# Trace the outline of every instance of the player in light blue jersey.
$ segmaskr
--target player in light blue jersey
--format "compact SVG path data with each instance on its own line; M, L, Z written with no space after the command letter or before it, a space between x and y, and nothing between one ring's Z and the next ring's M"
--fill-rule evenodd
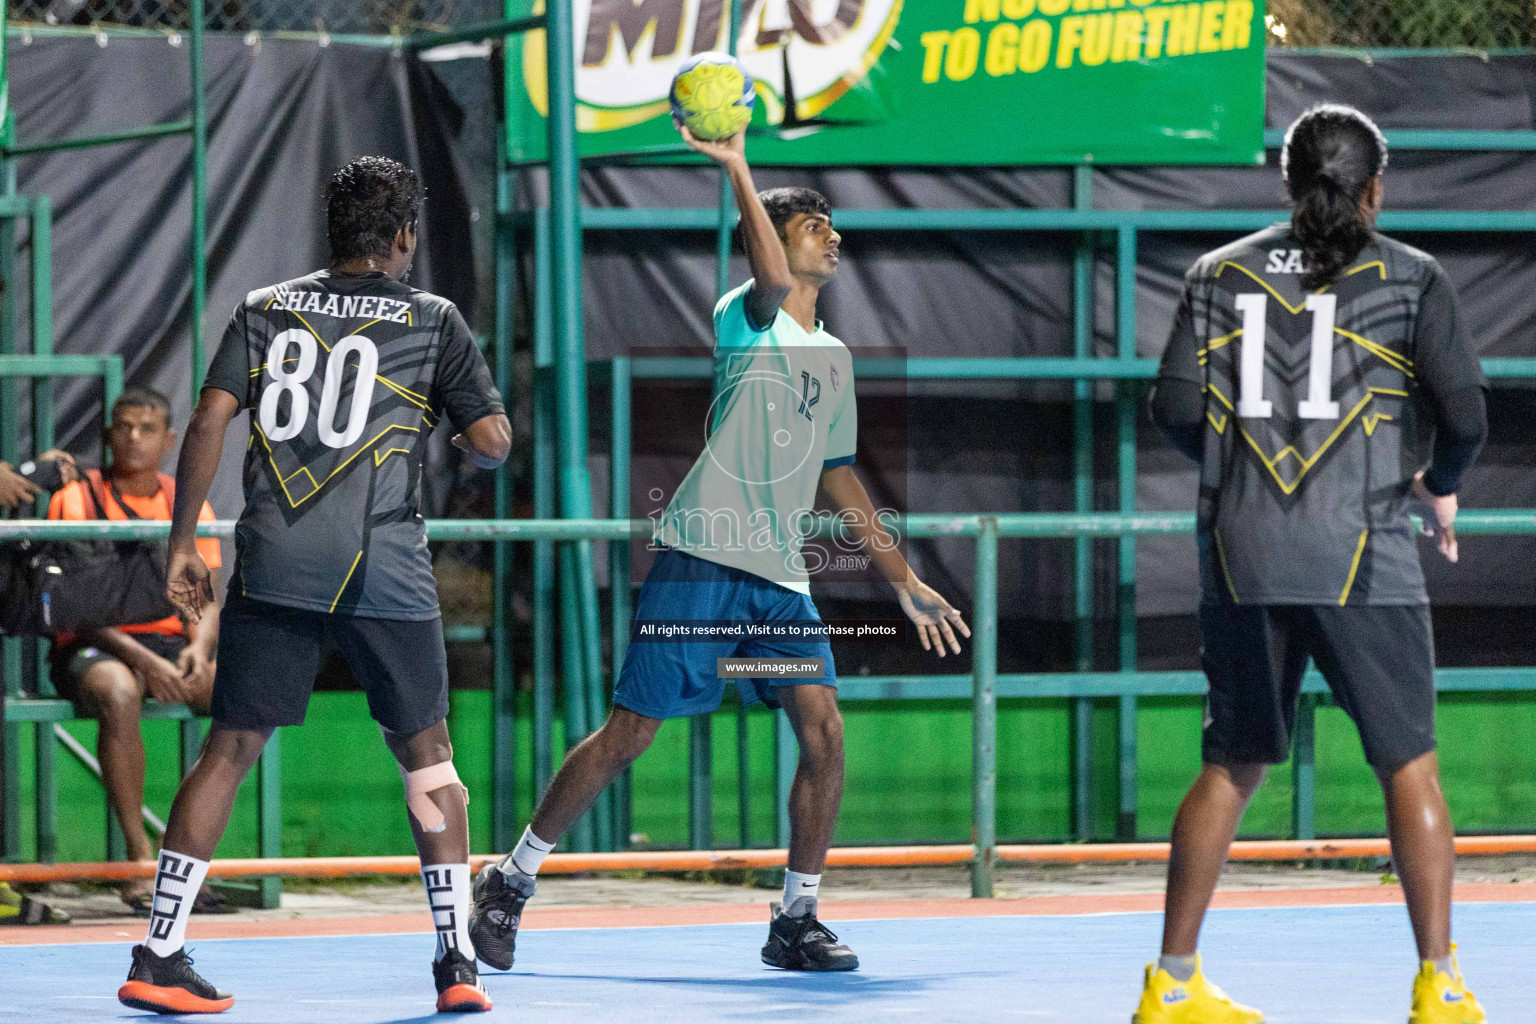
M843 791L843 736L831 647L823 631L806 638L804 628L822 624L810 594L801 533L820 488L839 509L842 519L895 591L925 650L960 653L959 635L971 635L959 612L916 576L885 529L854 469L857 420L850 351L815 318L818 294L837 274L841 246L825 198L810 189L780 188L758 195L745 156L743 135L719 142L699 141L682 127L687 142L726 169L736 197L752 280L723 297L715 311L714 392L705 447L656 526L657 557L640 591L632 635L607 722L569 754L516 848L498 864L487 865L477 881L471 933L479 959L500 970L512 967L518 922L545 855L610 782L648 748L663 719L713 712L721 703L725 682L717 659L744 658L773 673L794 661L806 663L795 677L738 679L744 699L784 708L799 743L800 757L789 801L791 836L784 902L772 904L769 936L761 957L769 965L802 972L856 969L859 959L816 919L818 888ZM747 625L775 630L747 638L654 640L655 624L680 622Z

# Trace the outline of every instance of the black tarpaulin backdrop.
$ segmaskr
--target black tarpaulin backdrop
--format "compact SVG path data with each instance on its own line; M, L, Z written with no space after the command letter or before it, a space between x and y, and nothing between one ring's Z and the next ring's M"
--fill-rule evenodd
M857 231L844 238L842 268L819 308L829 330L854 348L899 346L912 356L1071 355L1072 238L1061 234ZM1068 510L1072 503L1070 383L921 382L910 385L905 450L883 450L865 433L860 468L877 485L903 472L911 512ZM1536 60L1526 57L1439 57L1376 59L1271 53L1268 72L1269 126L1284 129L1307 105L1326 100L1356 103L1389 128L1532 129ZM595 359L653 345L709 346L714 284L713 233L622 232L587 236L585 294L588 348ZM1056 169L870 170L760 169L758 187L798 184L814 186L843 208L1065 207L1071 204L1071 172ZM1536 248L1521 234L1424 234L1405 238L1439 257L1458 286L1474 343L1481 355L1536 355ZM1388 207L1403 209L1529 209L1536 205L1536 157L1522 153L1418 153L1394 152L1386 181ZM1285 208L1276 151L1265 168L1103 168L1094 170L1095 206L1139 209ZM1467 507L1536 505L1530 389L1504 382L1493 392L1492 442L1461 495ZM1530 540L1464 539L1461 564L1450 568L1426 545L1425 563L1436 603L1475 606L1529 604L1536 594L1527 566L1536 550ZM1232 235L1149 234L1142 236L1137 277L1137 350L1142 357L1160 355L1187 265ZM1071 616L1071 542L1004 542L1000 552L1001 609L1008 618L1061 621ZM671 490L689 462L670 451L672 437L699 433L659 384L637 384L633 506L639 511L650 486ZM587 172L584 201L605 206L710 206L716 201L716 174L705 169L607 169ZM1197 603L1194 541L1180 536L1138 542L1138 610L1142 616L1188 615ZM1136 507L1142 510L1193 509L1196 483L1194 467L1166 445L1142 415ZM969 606L973 564L968 541L916 542L911 559L924 578ZM1114 406L1105 401L1096 412L1097 508L1117 508ZM1113 248L1101 248L1096 270L1095 352L1107 356L1115 351ZM823 588L817 599L827 615L881 598L881 588ZM1113 615L1114 546L1098 544L1099 614ZM1016 645L1057 658L1069 643L1064 629ZM542 201L543 175L528 174L523 202ZM739 254L731 266L733 283L749 274ZM1026 131L1028 125L1014 120L999 130Z
M466 187L452 142L461 114L429 69L391 49L266 39L249 46L241 36L209 35L205 49L209 137L207 168L207 303L203 332L210 360L233 308L252 289L308 273L329 263L321 191L332 170L356 156L381 153L420 170L429 190L412 283L452 298L473 318L475 294ZM151 384L171 397L178 428L190 410L191 259L189 251L192 167L190 136L21 158L18 191L53 198L53 311L55 352L121 353L127 382ZM105 47L88 38L10 41L10 90L21 143L83 136L190 118L188 51L160 39L109 38ZM62 379L55 388L58 443L84 456L97 448L100 385L80 379ZM229 433L224 462L212 499L218 514L232 518L240 508L239 469L246 438L243 416ZM15 286L24 299L20 323L27 324L25 273Z
M210 154L208 343L210 354L229 311L247 289L306 272L327 262L318 189L333 166L367 151L397 156L423 169L431 191L416 282L473 308L469 204L465 166L469 142L458 136L459 112L432 70L386 50L267 39L254 49L235 37L209 37ZM22 160L20 188L52 194L55 205L54 314L57 350L123 352L130 380L149 380L172 395L183 423L188 405L187 325L190 288L186 251L190 164L186 139L170 140ZM911 356L1069 355L1073 238L1063 235L856 232L844 241L845 262L821 309L829 329L855 348L904 348ZM859 465L877 498L892 493L914 512L1066 510L1071 507L1070 384L929 382L910 385L904 443L882 443L867 407ZM1268 64L1269 124L1283 129L1306 105L1327 99L1356 103L1391 128L1532 129L1536 58L1451 56L1379 59L1275 53ZM90 40L39 40L12 48L12 92L23 142L187 117L185 52L158 40L113 40L103 49ZM589 352L597 359L645 346L708 347L714 291L714 234L626 232L588 235L585 292ZM1060 169L776 170L759 172L758 185L809 184L843 207L1064 207L1071 203L1071 173ZM1460 290L1475 344L1483 355L1536 355L1536 261L1530 239L1517 235L1439 234L1407 239L1440 257ZM1536 205L1536 158L1524 153L1400 153L1387 173L1388 204L1403 209L1529 209ZM1095 204L1102 208L1281 208L1284 200L1274 153L1267 168L1103 168L1094 171ZM1536 506L1530 389L1500 384L1491 403L1493 442L1462 493L1467 506ZM1536 550L1528 540L1467 540L1455 569L1426 554L1433 597L1441 604L1475 606L1532 604L1536 588L1525 570ZM1006 542L999 557L1004 617L1064 623L1072 604L1069 542ZM664 399L666 384L637 385L634 510L642 512L649 487L673 487L692 460L675 439L698 435L694 403ZM1155 357L1162 347L1185 266L1230 236L1154 235L1143 237L1137 285L1139 353ZM586 172L585 202L611 206L711 206L717 198L716 174L697 168L607 169ZM1143 616L1187 615L1196 603L1193 541L1167 537L1138 543L1139 609ZM1148 510L1193 508L1195 473L1143 420L1137 505ZM971 547L964 541L913 544L912 559L925 578L970 607ZM70 382L58 386L60 437L84 451L94 444L94 390ZM1101 401L1095 421L1098 508L1116 507L1113 406ZM1107 251L1096 263L1095 351L1113 353L1113 280ZM842 585L817 592L828 616L886 601L879 586ZM592 431L597 512L606 512L605 394L594 386ZM1004 630L1005 668L1024 647L1055 660L1067 646L1066 629L1044 629L1025 639ZM1114 546L1097 544L1100 615L1113 615ZM233 513L241 431L232 431L218 511ZM523 206L542 201L542 174L530 171L518 192ZM1028 131L1016 117L998 130ZM732 282L748 274L738 256Z

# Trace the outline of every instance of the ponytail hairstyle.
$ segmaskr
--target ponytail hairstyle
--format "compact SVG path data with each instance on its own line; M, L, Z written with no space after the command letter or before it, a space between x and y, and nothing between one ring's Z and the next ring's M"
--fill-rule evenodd
M1387 140L1372 120L1354 107L1335 104L1321 104L1308 109L1287 130L1281 157L1282 174L1293 203L1292 230L1303 250L1305 269L1300 283L1310 291L1334 281L1343 267L1371 242L1372 227L1361 211L1362 200L1373 179L1385 170L1387 163Z

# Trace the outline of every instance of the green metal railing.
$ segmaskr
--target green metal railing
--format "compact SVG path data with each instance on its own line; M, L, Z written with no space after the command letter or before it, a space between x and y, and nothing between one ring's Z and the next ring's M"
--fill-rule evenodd
M995 838L995 699L1017 696L1066 698L1071 700L1074 832L1090 838L1092 701L1116 701L1118 755L1117 836L1136 836L1136 700L1148 694L1196 694L1204 689L1199 674L1136 672L1135 537L1189 531L1189 518L1135 515L1137 403L1141 382L1155 374L1155 362L1135 355L1135 269L1140 241L1147 232L1247 232L1288 216L1285 211L1095 210L1091 166L1072 167L1072 208L1061 210L840 210L835 215L842 230L1059 232L1074 235L1072 356L1044 358L860 360L861 376L921 379L1057 379L1073 383L1073 515L908 517L908 536L967 536L978 544L973 676L901 676L844 680L845 700L972 696L976 718L975 790L978 846L989 851ZM556 651L563 662L565 742L573 745L600 722L606 704L593 542L608 541L613 666L622 662L632 601L629 544L624 542L645 525L628 522L631 384L636 379L709 377L708 360L623 357L587 366L582 328L581 254L584 231L714 231L719 291L726 289L734 211L723 179L717 207L663 210L582 209L579 201L569 0L548 3L550 207L517 213L516 168L505 159L505 131L498 131L495 321L492 343L498 385L510 395L520 237L532 251L533 522L512 522L512 479L505 467L495 476L494 521L430 524L434 538L493 542L493 842L503 850L515 841L515 701L509 621L514 542L533 544L533 790L539 796L554 771ZM0 131L0 277L12 281L15 216L33 219L34 357L16 357L16 303L0 301L0 358L51 358L47 200L15 197L15 159L31 154L191 133L193 149L193 388L202 379L206 182L201 3L193 3L189 119L79 139L17 144L8 111ZM996 544L1020 537L1071 537L1074 548L1074 673L1019 676L996 671ZM1383 230L1405 232L1536 232L1536 214L1528 211L1392 211L1382 216ZM612 520L593 520L585 382L589 372L610 384ZM1096 537L1116 542L1117 672L1094 672L1093 541ZM1114 381L1117 514L1093 513L1094 380ZM1398 149L1536 151L1536 132L1388 132ZM527 4L507 0L505 21L404 38L360 37L351 41L415 51L448 43L508 36L547 24L518 14ZM709 793L710 721L703 717L690 726L690 838L695 846L713 846ZM577 849L616 849L629 835L626 777L579 823L572 836ZM1107 254L1114 268L1115 355L1092 357L1095 262ZM1442 672L1442 688L1536 688L1536 669ZM788 842L783 800L794 765L793 738L781 714L775 718L777 844ZM17 403L8 382L0 379L0 457L17 453ZM1310 764L1298 760L1296 833L1310 835ZM1490 377L1536 378L1536 359L1484 360ZM34 410L51 411L51 389L32 372L15 371L34 380ZM1519 512L1490 520L1489 532L1528 532ZM990 892L990 852L977 861L974 889ZM19 680L18 646L6 643L6 679ZM51 437L51 415L34 419L34 444ZM261 785L276 795L276 756ZM112 524L113 535L128 536L139 524ZM1462 532L1478 532L1478 517L1468 514ZM263 828L262 855L278 853ZM44 531L67 530L92 524L49 524ZM1309 736L1310 702L1297 733ZM1320 691L1309 676L1308 701Z
M912 515L896 520L896 529L909 538L966 538L975 542L971 674L868 676L839 681L839 701L972 700L972 830L978 853L972 864L972 894L991 896L996 842L997 700L1081 700L1167 696L1198 697L1206 691L1201 672L1147 672L1000 673L998 669L998 549L1000 541L1192 534L1194 514L1031 513L990 515ZM439 541L540 542L604 541L627 549L632 539L649 537L654 524L648 520L434 520L427 523L428 538ZM1326 687L1318 673L1309 672L1303 683L1304 698L1293 760L1293 836L1314 839L1315 780L1311 722ZM15 539L162 539L169 534L168 522L61 522L0 520L0 542ZM1527 691L1536 689L1536 668L1462 668L1437 671L1437 688L1447 692ZM1536 535L1536 510L1481 510L1464 512L1457 523L1462 536ZM792 749L775 744L776 806L784 806L794 762ZM1121 745L1118 776L1134 790L1135 746ZM232 521L199 524L199 536L227 537L234 533ZM24 702L7 709L7 722L41 720ZM616 586L610 593L615 622L628 622L620 607L624 586ZM818 534L833 533L832 520L822 519ZM501 769L500 754L492 748L493 772ZM39 814L40 849L44 830Z

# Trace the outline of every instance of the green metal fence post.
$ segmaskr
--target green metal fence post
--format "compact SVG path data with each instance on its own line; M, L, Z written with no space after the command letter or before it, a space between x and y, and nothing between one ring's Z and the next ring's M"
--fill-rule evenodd
M711 792L712 770L712 733L710 727L711 714L700 714L690 718L689 747L689 841L691 850L707 850L713 847L713 821Z
M572 0L549 0L547 8L548 155L553 264L560 506L563 518L591 518L592 504L588 451L587 380L583 336L581 215L575 117L575 81ZM576 660L567 673L567 685L577 684L589 718L602 707L599 626L592 545L590 539L571 542L570 562L561 561L572 573L570 607L575 614L562 621L562 630L577 630ZM610 822L611 797L600 797L592 812L599 822Z
M36 763L34 800L36 824L36 858L38 862L51 863L57 858L57 787L55 773L55 742L52 722L39 722L34 725L34 747Z
M4 292L0 314L0 355L18 353L16 290L8 285L17 280L15 273L15 222L12 216L0 217L0 247L0 289ZM5 821L4 854L7 858L20 857L20 796L19 757L21 729L7 724L5 731L6 770L3 782L5 811L0 815ZM0 382L0 458L13 464L19 463L21 451L20 432L21 405L15 382L8 378ZM7 637L0 639L0 669L7 692L14 694L24 689L25 645L39 642ZM3 162L6 197L15 195L15 163L8 159ZM8 107L4 126L7 139L14 137L14 121ZM34 378L31 386L35 397L40 390L39 381ZM37 420L34 406L33 426L35 440ZM39 509L46 507L40 497ZM35 207L29 206L29 213L35 213ZM0 45L0 60L4 51Z
M513 551L511 543L501 539L493 543L492 606L491 632L493 673L492 683L492 848L500 852L512 848L518 837L516 813L516 694L511 637ZM512 357L516 274L515 229L511 219L515 175L505 164L505 126L498 125L496 145L497 173L497 214L494 225L495 311L493 350L496 384L509 406L512 401ZM498 519L510 518L513 480L510 468L504 464L494 472L494 516Z
M791 823L789 813L789 795L797 769L798 755L798 743L786 713L781 709L773 713L774 759L774 840L777 848L788 848L791 837Z
M1133 695L1120 695L1118 702L1118 762L1119 796L1116 834L1123 842L1135 839L1137 832L1137 698ZM1136 381L1121 381L1117 400L1119 503L1121 513L1134 513L1136 506L1137 430L1138 396ZM1121 227L1117 239L1117 337L1119 357L1123 360L1135 358L1135 305L1137 234L1134 227ZM1119 539L1118 594L1119 626L1119 664L1122 672L1135 673L1137 640L1135 558L1135 537L1123 536Z
M3 822L3 846L0 850L0 860L7 862L19 862L22 858L21 847L21 746L22 725L6 722L3 727L3 736L0 740L0 752L4 777L0 782L3 787L3 807L0 811L0 818ZM15 696L7 684L7 698Z
M630 517L632 384L630 357L622 356L612 360L610 401L611 423L610 505L612 518L622 520ZM610 569L611 630L613 678L616 682L627 652L632 611L631 578L632 574L631 539L607 542ZM632 771L627 769L615 780L613 821L614 849L627 849L632 829Z
M997 663L997 557L998 525L996 517L982 516L977 540L974 591L974 621L972 627L973 687L972 842L977 851L971 866L971 896L988 898L993 895L993 877L996 854L996 770L997 742L996 689Z
M121 825L115 812L108 802L106 812L106 860L113 862L127 860L126 841Z
M555 514L555 415L553 385L553 335L551 251L548 209L538 209L534 219L535 286L533 401L533 469L534 517L549 520ZM533 584L533 620L534 642L533 805L538 805L553 775L554 745L554 717L556 561L554 543L546 538L534 541Z
M184 779L189 775L199 756L203 739L201 724L196 718L186 718L178 721L179 757L180 776Z
M31 201L31 277L32 351L35 356L47 356L53 353L52 301L52 218L51 199L47 196L39 196ZM54 447L53 377L37 376L32 379L32 452L39 453ZM37 692L48 692L47 640L36 638L29 643L35 675L33 689ZM39 741L49 748L46 753L49 770L47 781L51 787L54 781L51 769L54 737L51 731L39 734ZM46 495L38 495L33 512L40 518L46 517L48 500Z
M0 837L0 859L10 862L21 860L21 804L20 753L22 730L20 725L8 723L2 725L3 777L0 781L0 819L3 823L3 833ZM5 283L0 294L0 356L17 353L17 306L14 288L9 285L15 281L15 224L12 218L3 216L0 220L0 281ZM15 464L19 454L19 405L15 382L9 378L0 379L0 459ZM7 145L14 140L14 117L8 104L8 37L4 30L7 5L0 4L0 115L0 134ZM21 687L22 655L20 638L0 638L0 684L8 696L18 694ZM16 188L15 161L3 158L0 162L5 197L15 196Z
M281 766L281 730L274 730L258 759L257 772L258 854L262 858L282 857ZM263 876L256 880L257 903L261 909L276 909L281 903L282 879L278 876Z
M742 849L751 848L751 761L749 721L745 705L738 704L736 719L736 742L738 789L738 846Z
M746 703L738 702L735 709L735 719L737 743L737 774L738 838L742 848L749 847L751 803L749 730ZM737 212L728 174L722 169L719 182L719 223L717 231L716 299L730 289L730 263L733 231L737 218ZM738 0L727 0L729 6L726 52L737 56L741 31L742 5ZM707 729L709 716L701 716Z
M1081 841L1092 836L1092 742L1093 700L1079 697L1072 702L1071 742L1072 754L1072 833ZM1073 541L1075 631L1073 637L1075 670L1091 671L1094 663L1095 629L1094 547L1091 539L1082 535ZM1073 444L1074 512L1092 511L1095 490L1093 436L1094 382L1084 379L1073 381ZM1074 260L1073 325L1074 357L1091 357L1094 313L1094 250L1090 237L1080 234ZM1092 209L1093 166L1081 163L1073 168L1074 209Z
M709 849L713 844L713 824L711 790L712 764L712 714L694 715L689 722L689 740L690 844L693 849ZM722 169L718 183L718 222L716 230L716 298L729 289L729 270L735 209L728 175ZM730 21L733 26L728 39L729 52L735 52L739 13L733 1ZM742 804L746 780L738 779L738 804ZM737 706L738 734L741 730L740 716L745 714L745 706Z
M192 175L191 222L192 299L191 318L191 384L193 405L198 401L204 375L204 347L202 324L206 300L206 188L207 112L204 85L204 0L190 0L189 11L191 24L190 43L191 135Z
M578 582L575 554L576 542L570 541L559 544L559 571L561 670L564 693L565 750L568 754L588 733L587 708L582 680L586 669L580 625ZM594 848L594 809L589 809L579 817L569 833L572 847L576 852L591 852Z
M1293 838L1310 840L1316 838L1315 825L1315 717L1318 699L1310 694L1300 696L1294 733L1292 810L1293 814L1292 832Z
M606 704L601 652L601 619L596 591L595 558L593 541L585 540L576 543L575 547L585 687L587 733L596 731L604 721ZM614 851L615 786L611 784L598 797L592 808L595 849L600 852Z

